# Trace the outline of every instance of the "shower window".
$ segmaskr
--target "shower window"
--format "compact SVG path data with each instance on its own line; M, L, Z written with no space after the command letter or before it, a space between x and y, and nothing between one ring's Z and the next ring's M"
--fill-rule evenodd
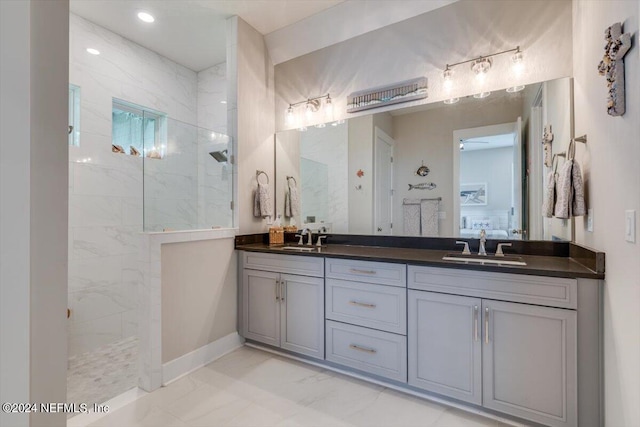
M112 144L120 147L127 153L133 155L142 155L153 158L163 158L166 145L166 115L137 105L114 99L112 111Z
M69 85L68 104L69 129L68 140L70 146L79 146L79 139L80 129L79 125L80 105L80 87L71 84Z

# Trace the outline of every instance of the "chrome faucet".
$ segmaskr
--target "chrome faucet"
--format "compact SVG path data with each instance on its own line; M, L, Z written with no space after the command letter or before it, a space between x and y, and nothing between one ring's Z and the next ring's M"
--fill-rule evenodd
M313 235L313 234L312 230L308 228L304 228L302 232L302 235L308 235L307 245L310 246L312 245ZM302 241L302 238L301 239Z
M481 255L486 256L487 254L485 246L486 240L486 231L483 229L481 229L480 234L479 250L478 255Z

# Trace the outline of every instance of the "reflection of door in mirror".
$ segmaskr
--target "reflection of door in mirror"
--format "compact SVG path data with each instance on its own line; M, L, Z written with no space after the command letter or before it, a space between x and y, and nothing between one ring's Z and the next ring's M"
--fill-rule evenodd
M519 117L517 122L466 129L461 129L453 131L454 143L454 170L458 170L458 185L454 186L455 202L454 211L460 212L457 216L459 226L454 235L467 238L479 238L481 230L485 230L487 237L495 239L520 239L522 235L522 204L521 139L520 135L521 121Z
M392 235L393 190L393 152L394 140L382 130L375 126L374 163L374 227L373 234L386 235Z

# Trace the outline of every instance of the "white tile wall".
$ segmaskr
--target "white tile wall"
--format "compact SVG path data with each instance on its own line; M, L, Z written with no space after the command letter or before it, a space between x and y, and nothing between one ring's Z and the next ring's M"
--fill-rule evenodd
M139 295L145 276L139 256L143 223L150 230L208 228L215 226L231 227L229 204L231 199L233 166L217 163L208 153L226 148L229 140L218 136L213 140L211 131L225 135L227 126L226 83L226 62L197 73L78 16L70 14L70 83L81 87L80 147L69 147L69 182L70 198L69 221L69 306L72 310L69 326L69 356L90 350L138 333ZM113 97L167 114L167 155L161 161L111 153L111 114ZM102 54L96 56L86 53L88 47L97 48ZM143 207L143 190L147 203ZM197 130L196 125L209 131Z
M113 98L121 99L165 113L171 118L193 126L197 124L198 77L196 73L82 18L72 14L70 18L70 82L81 87L80 147L69 147L70 170L69 175L70 202L69 217L69 303L72 313L69 323L69 355L85 352L135 334L138 327L139 288L143 280L138 253L143 223L143 159L111 152L111 111ZM182 125L169 142L169 149L181 154L159 162L148 162L145 166L149 172L156 172L153 167L158 165L156 178L147 182L147 189L157 198L151 202L163 220L174 224L193 223L196 212L197 176L193 171L197 162L195 140L184 133L195 132ZM182 216L171 218L167 208L174 202ZM90 55L85 51L89 46L100 50L100 56ZM189 206L188 197L194 200Z

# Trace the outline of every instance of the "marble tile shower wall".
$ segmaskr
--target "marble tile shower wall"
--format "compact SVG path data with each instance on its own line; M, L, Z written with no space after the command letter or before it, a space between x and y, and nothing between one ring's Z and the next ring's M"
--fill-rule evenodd
M230 203L232 199L232 177L233 169L230 163L218 163L208 153L227 149L228 158L232 150L231 142L227 136L227 94L226 63L221 63L199 72L197 76L198 81L197 110L197 123L199 128L212 130L217 134L199 133L198 138L198 228L210 228L214 226L227 227L232 227L232 217L230 209Z
M80 147L69 147L69 195L70 199L69 222L69 303L72 313L69 323L69 356L85 352L136 334L137 326L138 286L144 280L138 264L139 234L143 228L143 159L111 152L111 110L114 97L166 113L170 118L192 125L197 125L198 78L196 73L82 18L70 14L70 83L80 86L81 96L80 129ZM160 217L166 206L179 200L174 193L185 191L195 197L197 177L192 171L197 163L194 138L187 137L183 148L178 137L169 143L170 147L187 154L150 166L169 168L166 175L159 174L148 189L155 197L151 206ZM183 206L178 212L194 218L198 207ZM189 156L193 163L181 176L175 172ZM97 48L102 53L97 56L86 53L88 47ZM166 220L176 224L183 220ZM188 134L190 127L182 126Z
M345 123L334 127L330 126L320 129L311 127L301 135L300 144L301 149L300 156L312 160L328 165L328 185L327 218L316 218L317 221L323 220L331 224L331 231L335 233L348 233L348 187L344 184L348 182L348 124ZM303 206L303 211L307 210Z

